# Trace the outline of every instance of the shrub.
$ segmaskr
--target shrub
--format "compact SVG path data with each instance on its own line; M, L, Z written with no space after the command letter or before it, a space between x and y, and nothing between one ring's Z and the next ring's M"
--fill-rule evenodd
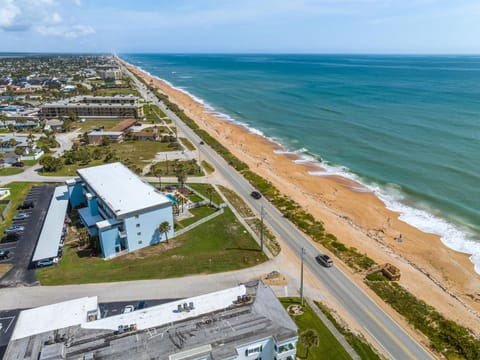
M422 300L418 299L397 283L384 281L366 281L367 285L398 312L406 318L408 322L428 337L431 342L431 347L443 355L448 359L455 359L462 358L471 360L480 358L480 342L471 335L468 330L452 321L446 319L431 306L427 304Z
M372 273L367 275L366 278L369 281L389 281L389 279L385 277L382 273Z

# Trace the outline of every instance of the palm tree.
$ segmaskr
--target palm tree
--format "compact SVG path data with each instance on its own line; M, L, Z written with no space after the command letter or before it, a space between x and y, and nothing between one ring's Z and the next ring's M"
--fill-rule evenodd
M210 208L212 204L212 200L211 199L214 192L214 191L213 187L209 186L206 190L206 192L209 197L209 206Z
M78 230L78 234L79 244L82 249L83 248L86 246L90 236L86 227L82 227Z
M185 164L179 163L175 168L175 176L176 176L178 181L180 184L182 190L184 189L185 181L186 183L187 177L186 171L184 165Z
M34 143L35 143L35 138L31 130L30 129L27 139L27 144L30 152L32 152Z
M3 124L3 125L6 129L6 123L8 118L7 117L6 113L2 112L1 115L1 120Z
M163 221L159 226L159 230L161 234L165 234L166 241L168 244L168 232L170 231L171 227L169 222L167 221Z
M300 334L299 340L302 345L306 348L306 359L308 359L309 353L311 347L317 347L319 344L319 339L318 335L316 331L312 329L308 329L306 330Z

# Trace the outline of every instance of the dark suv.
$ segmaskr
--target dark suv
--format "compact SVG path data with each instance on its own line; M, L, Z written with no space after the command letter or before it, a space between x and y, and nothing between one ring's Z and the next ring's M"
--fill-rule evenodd
M257 191L253 191L252 190L251 195L254 199L258 199L257 200L261 198L263 196Z
M10 251L8 250L0 249L0 260L8 259Z
M18 210L24 210L34 208L34 202L31 200L27 200L22 203L24 204L19 205L17 209Z
M317 262L324 266L325 267L332 267L333 265L333 261L329 256L324 254L321 254L317 256L316 257Z

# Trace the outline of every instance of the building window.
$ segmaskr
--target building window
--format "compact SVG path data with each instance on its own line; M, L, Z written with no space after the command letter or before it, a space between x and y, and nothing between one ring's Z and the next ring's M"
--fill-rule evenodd
M137 232L137 235L140 236L141 234L141 232Z
M138 219L139 217L139 215L135 215L135 218Z
M141 226L140 225L138 222L136 225L137 228Z
M141 240L137 242L139 243L137 244L142 244L142 240Z
M245 354L246 356L250 356L254 354L261 353L262 351L263 346L261 345L255 345L246 349Z

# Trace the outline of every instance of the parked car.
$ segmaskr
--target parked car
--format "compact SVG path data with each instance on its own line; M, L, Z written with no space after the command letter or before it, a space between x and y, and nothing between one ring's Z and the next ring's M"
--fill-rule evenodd
M25 200L22 204L17 207L17 210L24 210L34 208L34 202L31 200Z
M36 262L36 267L39 268L50 266L54 264L55 262L52 260L41 260Z
M23 232L25 228L23 227L25 226L17 225L13 225L9 227L4 231L8 234L12 234L20 232Z
M13 217L13 220L22 220L27 218L30 217L30 214L26 213L19 213Z
M144 300L140 301L139 302L136 306L136 309L139 310L143 309L147 307L147 305L146 301L142 301Z
M256 191L252 191L251 194L251 195L254 199L258 199L257 200L261 198L263 196L259 193L261 192Z
M23 168L25 164L23 162L19 161L14 163L13 162L12 166L15 167Z
M200 145L204 145L204 141L200 141L199 145L200 143Z
M6 234L6 235L2 237L0 242L4 243L13 242L17 241L19 238L19 234L17 233L9 233L11 234Z
M128 313L133 312L135 309L133 305L127 305L123 310L124 315L126 313Z
M333 261L329 256L324 254L321 254L317 256L316 257L317 262L324 266L325 267L332 267L333 265Z
M0 249L0 260L3 260L8 258L9 256L10 251L8 250Z

